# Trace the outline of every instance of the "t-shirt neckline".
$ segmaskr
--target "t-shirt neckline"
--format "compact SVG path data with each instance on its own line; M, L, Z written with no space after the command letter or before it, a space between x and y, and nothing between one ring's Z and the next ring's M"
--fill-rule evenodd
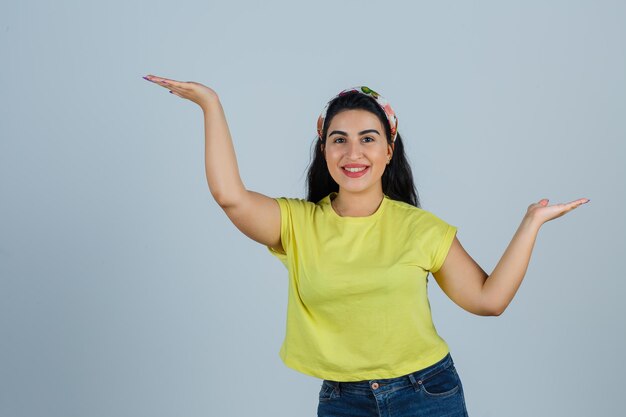
M340 216L334 209L331 204L331 197L337 196L338 192L330 192L324 199L324 204L326 205L326 209L330 212L331 216L338 221L345 223L364 223L376 220L377 218L381 216L385 209L389 200L389 196L385 194L379 206L375 212L368 216L361 216L357 217L351 216Z

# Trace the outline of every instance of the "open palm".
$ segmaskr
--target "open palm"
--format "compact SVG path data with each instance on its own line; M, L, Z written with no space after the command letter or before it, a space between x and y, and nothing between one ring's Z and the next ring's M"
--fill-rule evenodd
M536 203L529 205L526 216L542 224L553 219L560 217L572 210L590 201L588 198L581 198L570 202L558 204L548 205L549 199L543 199Z
M204 109L206 104L217 97L217 93L211 88L199 83L192 81L185 82L151 75L143 77L143 78L169 90L173 94L191 101L197 104Z

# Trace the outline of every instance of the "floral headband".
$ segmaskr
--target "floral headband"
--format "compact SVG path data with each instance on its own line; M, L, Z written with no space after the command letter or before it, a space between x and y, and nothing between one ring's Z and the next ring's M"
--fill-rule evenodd
M376 92L365 86L358 86L350 88L344 90L339 93L328 102L319 117L317 123L317 131L319 140L322 140L322 131L328 108L331 102L336 98L350 92L355 91L367 96L374 98L385 113L390 126L392 143L396 141L398 120L393 109L386 99Z

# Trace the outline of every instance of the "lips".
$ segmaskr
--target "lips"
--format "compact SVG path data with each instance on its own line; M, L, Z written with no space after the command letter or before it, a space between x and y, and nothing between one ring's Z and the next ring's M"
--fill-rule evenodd
M362 164L348 164L342 167L343 168L355 168L368 167L368 165Z
M347 176L351 178L357 178L361 177L366 174L369 170L370 167L365 165L360 165L361 168L362 167L367 167L361 171L355 172L351 172L345 169L346 168L342 168L342 172ZM351 168L358 168L360 166L356 166L354 167L349 165L345 166Z

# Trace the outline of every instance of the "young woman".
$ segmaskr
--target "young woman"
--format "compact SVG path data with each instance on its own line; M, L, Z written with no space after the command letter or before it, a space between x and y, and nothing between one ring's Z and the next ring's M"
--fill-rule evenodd
M301 372L321 379L317 416L468 416L462 386L447 344L434 329L427 293L428 273L432 274L446 295L468 312L485 316L500 315L510 303L523 279L540 226L590 201L583 198L564 204L548 205L548 198L530 205L514 237L490 276L467 254L456 236L456 228L420 207L401 137L397 130L398 120L389 102L365 85L344 90L328 102L318 119L315 155L308 173L308 195L306 200L286 197L272 198L246 189L239 175L235 153L224 113L215 91L201 84L148 76L147 80L169 89L171 93L197 103L203 110L205 119L206 171L209 188L216 201L239 230L252 239L267 246L270 253L279 258L289 271L289 293L286 336L279 355L286 365Z

